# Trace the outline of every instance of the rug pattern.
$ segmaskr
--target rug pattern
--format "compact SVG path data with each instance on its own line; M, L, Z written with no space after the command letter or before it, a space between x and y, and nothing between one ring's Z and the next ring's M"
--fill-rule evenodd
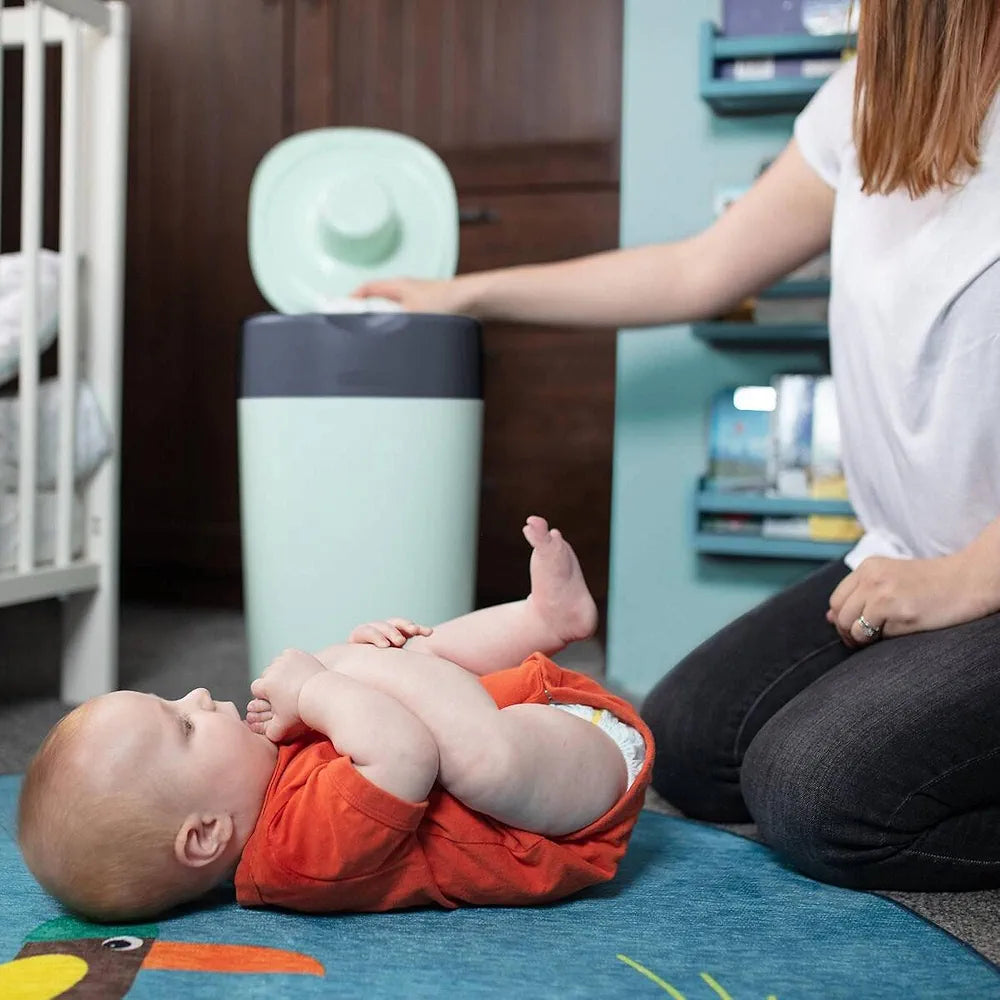
M70 917L38 887L23 865L13 837L18 778L0 777L0 862L4 875L0 904L0 996L7 1000L40 1000L51 997L147 1000L221 998L438 998L603 998L618 996L680 1000L986 1000L1000 997L1000 972L966 945L883 897L824 886L788 870L764 847L711 827L649 812L643 813L617 879L562 903L534 908L479 908L320 917L239 909L225 892L206 906L148 925L112 928L84 924Z

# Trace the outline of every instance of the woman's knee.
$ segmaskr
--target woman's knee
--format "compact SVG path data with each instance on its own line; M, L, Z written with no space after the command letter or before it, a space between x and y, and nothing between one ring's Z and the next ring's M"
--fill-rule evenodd
M850 888L874 888L882 864L904 846L885 836L885 817L878 814L878 793L852 763L849 741L844 740L835 746L815 738L810 741L800 728L782 726L783 718L780 714L763 727L747 749L741 773L741 793L763 841L804 874L825 882Z

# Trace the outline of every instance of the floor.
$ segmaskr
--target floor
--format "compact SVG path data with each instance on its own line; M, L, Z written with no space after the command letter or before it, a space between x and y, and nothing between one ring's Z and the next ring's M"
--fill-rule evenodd
M209 687L216 698L244 705L248 696L248 667L242 615L236 611L176 608L134 604L124 607L121 619L120 674L123 687L155 692L172 699L199 685ZM0 620L0 773L20 773L44 735L66 709L53 694L58 684L54 672L43 668L58 648L59 610L56 601L24 606L19 616L6 613ZM1000 965L1000 890L954 894L890 893L886 894L975 948L988 959ZM557 658L564 665L599 677L603 671L603 651L598 641L574 644ZM671 805L650 791L646 808L677 815ZM742 836L756 837L753 825L726 828ZM26 648L26 635L32 635L33 648Z

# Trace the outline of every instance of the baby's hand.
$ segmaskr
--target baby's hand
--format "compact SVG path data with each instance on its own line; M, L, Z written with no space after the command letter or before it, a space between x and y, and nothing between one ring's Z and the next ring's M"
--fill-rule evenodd
M261 676L250 685L255 699L248 703L247 721L253 731L264 735L274 743L292 739L301 734L306 728L301 719L298 706L299 694L303 685L309 678L325 669L317 659L310 654L290 648L274 659Z
M357 644L370 644L382 648L403 646L409 638L416 636L429 636L434 631L431 627L420 625L410 620L399 618L391 618L386 621L378 621L360 625L351 632L347 642Z

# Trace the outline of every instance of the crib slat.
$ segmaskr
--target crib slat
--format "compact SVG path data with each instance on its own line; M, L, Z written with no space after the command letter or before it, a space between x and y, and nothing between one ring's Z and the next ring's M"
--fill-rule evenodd
M35 566L35 501L37 478L38 384L38 278L42 215L44 99L44 46L42 28L42 7L38 0L27 0L25 7L26 29L24 57L24 83L21 248L25 265L19 376L20 415L19 512L19 570L27 574Z
M79 96L82 83L80 68L81 39L79 26L72 22L68 27L62 50L62 78L60 212L60 242L61 268L59 290L59 415L56 516L56 566L67 566L72 558L71 536L74 471L79 322L79 181L81 165L79 161Z

